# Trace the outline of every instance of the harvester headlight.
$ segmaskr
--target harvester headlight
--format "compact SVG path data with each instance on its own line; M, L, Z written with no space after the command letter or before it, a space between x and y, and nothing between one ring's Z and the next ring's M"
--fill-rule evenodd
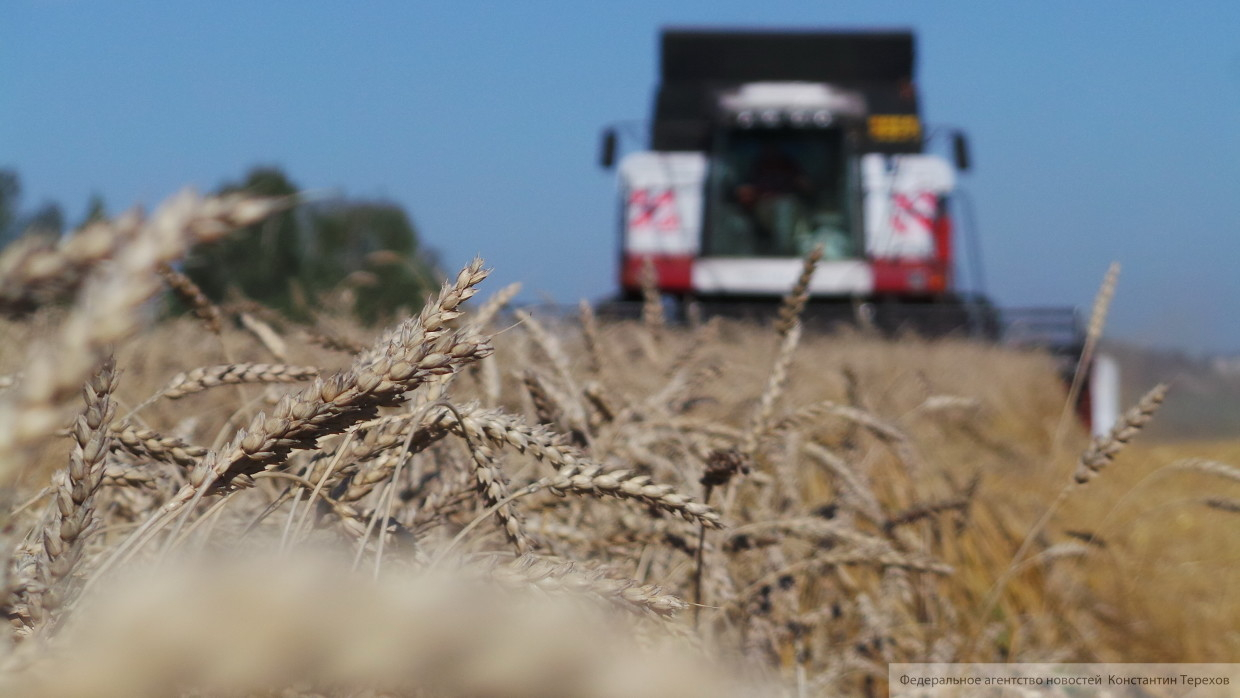
M736 121L739 126L744 127L751 127L754 123L754 114L750 111L741 111L736 116Z
M823 127L831 126L833 120L832 115L828 110L819 110L814 113L813 117L813 121L816 126Z
M777 126L780 121L780 111L773 109L762 111L761 119L765 126Z

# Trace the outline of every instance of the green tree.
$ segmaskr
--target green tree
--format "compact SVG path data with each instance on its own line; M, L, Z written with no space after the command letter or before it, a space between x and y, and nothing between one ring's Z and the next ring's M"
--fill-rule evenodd
M328 299L346 296L354 300L353 309L366 322L386 321L398 308L419 309L426 295L437 283L432 257L421 249L416 229L400 206L385 202L357 201L342 199L304 203L191 254L183 269L211 298L219 301L232 288L297 320L308 320ZM294 196L299 188L277 167L262 167L251 170L242 182L223 186L222 192L242 190L265 196Z
M357 298L355 308L359 317L370 323L387 320L399 308L420 309L424 296L438 284L431 258L419 249L417 233L405 212L397 205L384 202L358 202L341 200L314 207L311 214L313 235L309 241L302 279L304 288L325 292L334 286L347 285Z
M307 310L302 303L295 302L298 296L292 286L300 272L301 245L297 218L292 210L282 212L255 225L239 230L218 242L195 249L186 260L184 270L214 301L224 300L229 289L236 289L245 296L301 319L307 318ZM293 196L298 189L280 169L272 167L259 167L250 171L242 182L223 185L221 193L244 191L264 196Z
M28 216L19 224L24 234L40 235L55 239L60 237L65 231L65 216L59 204L54 202L46 202Z
M11 169L0 169L0 247L20 235L17 224L19 216L21 193L20 179L16 171Z
M101 195L94 193L88 201L87 206L86 213L82 221L77 227L77 229L83 228L90 224L107 219L107 211L105 202Z

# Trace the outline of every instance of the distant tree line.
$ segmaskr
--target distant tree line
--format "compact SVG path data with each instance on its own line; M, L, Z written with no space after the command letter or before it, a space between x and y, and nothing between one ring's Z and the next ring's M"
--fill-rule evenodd
M181 268L215 302L245 299L259 302L297 320L310 321L316 312L326 308L348 312L369 323L384 322L399 311L417 310L440 279L434 254L421 244L418 233L406 212L395 203L339 197L305 200L262 223L241 230L216 243L194 249ZM47 202L27 211L22 208L20 178L14 170L0 169L0 247L24 234L60 237L108 214L104 200L93 195L80 221L69 225L59 203ZM220 186L219 192L245 191L266 196L296 196L300 189L277 167L256 167L241 180Z

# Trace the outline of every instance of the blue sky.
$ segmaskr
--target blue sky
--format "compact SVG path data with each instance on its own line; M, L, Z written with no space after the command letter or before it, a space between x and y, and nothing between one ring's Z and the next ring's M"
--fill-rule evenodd
M388 198L404 205L449 268L481 253L496 269L494 286L520 279L528 300L602 298L614 289L616 207L613 176L595 166L599 131L607 122L647 119L655 80L658 29L665 25L848 28L908 27L919 35L919 80L927 122L963 127L971 137L976 167L961 181L976 205L989 293L1002 305L1088 304L1112 259L1125 265L1109 328L1112 335L1190 351L1240 351L1240 2L1109 2L755 1L508 2L104 2L96 0L9 0L0 11L0 166L15 167L23 178L26 206L56 199L76 221L96 191L114 212L135 204L153 205L185 184L208 190L258 164L280 164L304 189L339 188L352 196Z

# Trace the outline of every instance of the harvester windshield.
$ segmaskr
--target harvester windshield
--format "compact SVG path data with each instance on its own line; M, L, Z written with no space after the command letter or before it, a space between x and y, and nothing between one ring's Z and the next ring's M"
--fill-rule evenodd
M839 128L814 129L794 128L734 128L719 134L711 167L703 252L705 256L736 257L801 257L818 243L823 245L826 259L847 259L859 256L861 248L852 221L855 181L846 158L843 130Z

